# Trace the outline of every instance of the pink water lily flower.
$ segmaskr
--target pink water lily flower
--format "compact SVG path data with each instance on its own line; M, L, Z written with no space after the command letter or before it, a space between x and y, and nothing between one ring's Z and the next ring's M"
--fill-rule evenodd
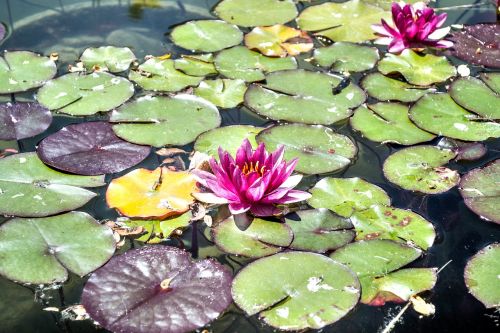
M453 42L441 39L448 34L450 27L438 29L445 23L447 16L446 12L437 16L433 9L428 7L425 3L419 2L412 5L402 2L396 3L392 3L392 15L393 25L389 25L383 18L380 24L372 25L372 28L379 37L375 42L379 44L388 45L388 51L392 53L399 53L405 49L419 49L427 47L448 48L453 46Z

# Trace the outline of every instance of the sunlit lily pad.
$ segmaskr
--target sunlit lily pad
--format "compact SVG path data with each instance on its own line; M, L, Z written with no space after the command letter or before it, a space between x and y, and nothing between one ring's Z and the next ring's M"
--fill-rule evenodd
M293 230L293 241L289 247L293 249L316 252L322 253L337 249L349 243L354 239L355 235L352 224L349 219L343 218L326 209L312 209L310 210L302 210L289 214L285 218L285 222Z
M481 80L471 77L461 78L452 83L449 89L449 93L456 103L468 110L480 115L482 117L489 119L500 120L500 89L496 90L496 91L492 89Z
M37 157L36 153L23 153L13 155L0 159L0 214L28 217L42 217L76 209L84 205L90 200L97 195L80 187L98 187L104 185L104 176L81 176L64 174L48 167Z
M120 123L113 126L113 130L121 138L134 143L161 147L165 145L183 145L192 142L201 133L220 126L221 118L217 108L209 102L201 98L190 95L178 95L174 97L158 97L144 96L124 105L113 112L110 119L111 123Z
M412 102L416 101L427 93L435 91L435 89L430 88L428 89L416 86L394 79L390 78L379 73L370 73L361 82L362 87L370 96L382 101L386 101L391 100L405 102Z
M481 73L480 76L481 80L486 83L490 89L500 94L500 73L496 72L488 72L486 73Z
M43 162L53 167L67 172L85 175L97 175L120 172L133 166L139 163L149 155L150 151L150 147L135 145L118 138L112 130L112 125L106 122L88 122L70 125L42 140L39 144L37 150L39 156Z
M250 1L246 0L223 0L218 3L214 10L215 15L227 22L246 27L259 26L268 26L276 24L284 24L294 19L298 13L296 6L293 0L254 0Z
M485 144L480 142L467 142L444 137L438 142L437 146L446 149L450 149L458 153L454 160L459 161L463 160L468 161L472 161L477 160L481 158L486 154L488 150Z
M259 53L242 46L237 46L230 49L224 50L217 55L215 59L215 64L216 68L220 74L227 78L244 80L248 82L252 82L264 80L267 73L283 70L292 69L297 69L297 63L295 58L288 57L282 58L275 58L267 57Z
M400 150L388 157L384 162L383 169L385 177L391 182L407 190L430 194L436 194L445 192L457 185L460 180L459 173L444 166L457 155L451 150L438 148L433 146L416 146Z
M37 103L29 102L18 102L16 103L10 103L0 104L0 140L19 140L37 135L45 131L49 127L52 122L52 115L49 110Z
M500 25L497 23L487 23L481 24L466 26L460 31L452 32L449 38L454 42L454 46L451 50L451 54L456 57L473 64L496 68L500 68L500 47L498 41L498 37L500 34Z
M100 224L89 215L82 212L71 212L66 214L43 218L13 218L0 226L0 274L11 280L23 283L40 284L50 284L56 282L63 282L67 280L69 271L78 275L83 276L93 271L108 261L115 251L115 242L111 229Z
M131 250L122 255L112 258L107 264L92 275L84 287L82 295L82 303L90 317L100 325L113 332L160 332L181 333L190 332L207 324L219 316L231 303L230 289L232 277L230 271L212 258L193 262L188 253L173 247L158 246L146 246L136 250ZM154 315L154 320L145 319Z
M362 1L356 0L351 0L343 3L335 3L329 2L314 6L309 7L302 11L297 19L297 23L300 28L307 31L313 31L316 35L320 35L328 38L334 41L361 42L377 38L376 37L371 27L372 24L380 23L382 18L389 19L391 13L378 7L370 5Z
M459 186L460 192L466 205L473 211L484 219L500 224L500 190L498 185L500 181L500 159L498 159L482 168L475 169L464 175Z
M337 72L359 72L368 70L373 68L379 59L379 54L376 48L361 45L347 42L339 42L327 47L317 48L314 52L314 59L319 66L328 67Z
M265 85L254 84L250 86L245 95L245 105L257 113L274 120L282 120L293 122L328 125L347 118L354 112L350 109L357 107L365 101L366 95L358 86L343 79L342 77L299 69L277 72L267 75Z
M191 21L175 27L171 33L171 38L174 43L179 46L192 51L211 52L217 51L237 45L241 43L243 39L243 34L237 26L218 20L200 20L196 21Z
M193 76L197 76L204 77L210 75L216 74L218 73L215 67L214 62L214 57L210 52L209 54L191 55L183 55L179 58L174 60L174 68L188 75Z
M139 220L120 218L120 222L125 224L128 227L133 228L142 227L144 230L144 234L134 240L150 244L159 243L171 237L176 230L181 230L186 228L190 225L192 216L190 212L187 212L181 215L162 220Z
M318 174L336 171L344 168L350 164L357 154L357 147L349 137L334 132L331 128L320 126L311 126L299 124L288 124L290 125L275 126L260 132L257 138L257 142L262 142L266 144L267 149L272 150L277 149L279 145L285 145L285 159L288 160L295 158L299 159L295 171L307 174Z
M299 330L311 328L318 329L337 321L347 314L358 302L360 291L359 283L354 273L345 266L322 255L304 252L287 252L260 259L244 267L235 278L233 282L232 293L235 303L249 315L258 314L263 321L274 327L285 330Z
M350 121L352 127L356 130L362 133L362 135L373 141L385 143L391 142L406 145L411 145L432 140L436 136L420 129L411 122L408 116L408 106L396 103L379 103L366 106L362 106L357 109Z
M14 51L12 52L4 52L3 57L0 57L0 94L7 94L21 92L42 86L45 82L53 78L57 72L57 68L55 62L46 57L41 56L32 52L24 51Z
M222 108L232 108L237 106L243 102L245 93L247 89L246 83L242 80L220 79L210 80L202 81L194 90L194 94L207 100Z
M388 10L392 9L391 8L392 3L394 3L394 0L362 0L363 2L375 5L384 9ZM408 4L414 4L418 2L430 3L430 0L405 0L405 3Z
M430 54L420 55L412 50L410 49L406 49L399 55L388 53L378 64L378 68L380 72L384 74L401 73L410 84L422 86L427 86L436 83L443 82L456 75L456 68L448 62L447 57L441 57Z
M256 27L249 33L245 35L245 44L248 48L257 50L266 56L283 57L288 56L286 55L295 56L310 51L314 46L312 38L305 32L283 25L273 25L275 26L263 27Z
M500 305L500 243L494 243L485 247L469 260L465 268L465 282L470 293L480 301L488 308L498 308Z
M51 110L76 116L84 116L91 115L101 112L108 112L125 102L134 95L134 90L133 84L124 78L101 72L96 72L88 75L82 75L78 73L71 73L57 78L48 82L38 91L37 98L40 104Z
M329 177L321 179L310 191L313 196L308 200L308 204L315 208L328 208L340 216L349 217L356 211L364 210L375 204L390 205L391 202L389 197L383 189L360 178L334 178Z
M80 58L87 70L91 70L97 67L101 69L106 69L113 73L122 72L129 69L130 65L136 60L136 57L132 51L127 47L102 46L97 48L87 48L83 53Z

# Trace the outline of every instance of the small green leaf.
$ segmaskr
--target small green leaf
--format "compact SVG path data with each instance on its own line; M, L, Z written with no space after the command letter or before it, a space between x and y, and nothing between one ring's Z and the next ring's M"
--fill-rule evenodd
M284 24L294 19L298 13L296 6L293 0L254 0L250 1L246 0L222 0L217 5L214 10L215 15L227 22L246 27L261 26L268 26L276 24Z
M435 89L429 88L428 90L421 87L411 85L401 81L387 77L379 73L370 73L361 82L362 88L372 97L382 101L386 101L391 100L405 102L412 102L416 101L427 93L435 91Z
M244 97L247 87L244 80L219 79L214 80L206 80L201 82L194 90L194 94L205 99L222 108L233 108L244 102Z
M337 72L362 72L373 68L379 59L379 54L376 48L361 45L347 42L337 42L330 46L316 49L313 56L315 61L322 67L328 67Z
M162 220L132 220L126 219L119 221L132 228L139 227L144 227L145 234L140 236L135 240L151 244L159 243L168 239L171 237L173 232L179 229L185 229L190 225L192 214L189 212L178 216Z
M449 89L449 93L456 103L488 120L500 120L500 89L496 91L492 89L481 80L471 77L460 78L452 83Z
M111 73L116 73L128 70L130 66L136 59L136 57L132 51L127 47L102 46L97 48L87 48L83 53L80 58L87 70L92 70L96 66L103 68L107 68Z
M218 73L215 68L213 55L211 54L189 55L183 55L179 58L174 60L174 67L178 70L186 74L186 75L203 77L216 74Z

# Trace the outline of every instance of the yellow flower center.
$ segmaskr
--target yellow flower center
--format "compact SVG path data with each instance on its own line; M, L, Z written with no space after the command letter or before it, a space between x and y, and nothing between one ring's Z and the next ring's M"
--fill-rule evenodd
M252 162L248 163L248 162L245 163L242 169L242 173L245 175L247 175L253 172L257 172L260 176L263 176L266 166L263 166L259 167L259 161L255 162L257 163Z

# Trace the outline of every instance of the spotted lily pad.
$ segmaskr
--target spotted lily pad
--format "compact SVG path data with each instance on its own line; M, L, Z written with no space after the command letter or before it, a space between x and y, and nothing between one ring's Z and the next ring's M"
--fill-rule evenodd
M14 51L12 52L4 52L3 57L0 57L0 94L7 94L21 92L42 86L47 81L53 78L57 72L57 68L55 62L46 57L41 56L32 52L24 51Z
M214 10L215 15L227 22L246 27L259 26L268 26L276 24L284 24L294 19L298 13L296 6L293 0L254 0L250 1L246 0L223 0L218 3Z
M126 218L120 218L119 222L124 224L128 227L133 228L142 227L144 231L144 234L134 240L150 244L155 244L166 240L171 237L176 230L181 230L186 228L190 225L192 216L190 211L179 216L172 217L164 220L130 220Z
M500 34L500 25L497 23L487 23L481 24L466 26L460 31L452 32L449 39L454 42L454 46L451 52L452 55L475 65L481 65L494 68L500 68L500 49L498 41L498 37Z
M285 159L288 160L295 158L299 159L295 171L307 174L318 174L337 171L349 165L355 157L357 153L357 147L349 137L334 132L331 128L320 126L311 126L299 124L288 124L290 125L277 126L264 130L257 135L257 142L262 142L266 144L267 149L272 150L277 149L279 145L285 145Z
M349 220L334 214L330 211L326 209L313 209L309 210L302 210L289 214L285 218L285 222L293 230L293 241L290 246L292 249L324 253L341 247L351 242L355 236L354 230L352 230L353 226Z
M122 72L128 70L130 66L136 59L136 57L132 51L127 47L102 46L97 48L87 48L83 53L80 58L87 70L91 70L94 68L98 67L102 69L108 69L110 72L115 73Z
M113 112L110 119L111 123L120 123L113 126L113 130L121 138L134 143L161 147L167 145L184 145L193 141L201 133L220 126L221 118L217 108L209 102L201 98L190 95L181 94L173 97L155 97L147 96L139 98L122 106Z
M49 127L52 122L52 115L49 110L37 103L29 102L20 102L16 103L10 103L0 104L0 140L19 140L31 137L39 134L45 131Z
M183 55L179 58L174 60L174 68L188 75L193 76L197 76L204 77L210 75L216 74L218 73L215 67L214 62L214 56L210 53L211 54L189 55Z
M273 25L275 26L263 27L256 27L249 33L245 35L245 44L248 48L257 50L266 56L283 57L288 56L286 55L295 56L310 51L314 46L312 38L305 32L283 25Z
M406 148L398 151L387 158L383 166L384 175L389 181L407 190L430 194L436 194L445 192L457 185L460 180L458 172L443 166L456 157L456 153L451 150L426 145Z
M89 122L77 124L69 125L58 132L47 137L40 142L37 151L39 156L43 162L53 167L67 172L85 175L96 175L120 172L133 166L139 163L149 155L150 151L150 147L135 145L122 140L116 136L112 129L112 125L106 122Z
M131 250L122 255L112 258L107 264L92 275L84 287L82 295L82 303L91 318L106 329L115 332L164 332L179 333L190 332L207 324L219 316L231 303L230 287L232 278L230 271L212 258L194 262L188 253L173 247L158 246L146 246L136 250ZM154 320L144 320L149 317L154 313Z
M375 204L390 205L390 199L386 192L381 188L366 181L360 178L334 178L328 177L321 180L310 190L312 197L308 200L308 204L315 208L327 208L339 215L345 217L349 217L357 211L364 210Z
M362 135L373 141L385 143L391 142L403 145L411 145L432 140L436 136L420 129L411 122L408 116L408 108L406 105L394 103L379 103L366 106L362 106L357 109L350 121L352 127L356 130L362 133Z
M500 159L498 159L482 168L475 169L464 175L459 186L460 193L464 199L465 204L473 211L484 219L500 224L500 212L498 208L500 204L500 191L498 185L500 181Z
M345 81L342 77L299 69L276 72L266 76L266 85L252 84L247 91L245 97L245 105L257 113L274 120L281 120L311 124L329 125L349 117L353 113L351 109L356 107L365 101L366 97L364 92L355 84Z
M275 58L267 57L259 53L242 46L237 46L229 49L224 50L217 55L215 59L215 64L216 68L220 74L228 78L235 79L240 79L248 82L252 82L264 80L267 73L283 70L292 69L297 69L297 63L295 58L288 57L282 58Z
M242 269L234 279L232 289L233 300L249 316L256 314L266 323L274 327L285 330L319 329L340 319L348 313L358 302L360 291L359 283L354 273L345 266L322 255L305 252L287 252L273 255L253 262Z
M412 50L410 49L406 49L399 55L388 53L378 64L378 69L382 74L401 73L410 84L422 86L427 86L436 83L443 82L456 75L456 68L448 62L447 57L441 57L430 54L420 55Z
M390 78L379 73L370 73L361 82L361 86L370 96L382 101L391 100L405 102L412 102L416 101L427 93L435 91L435 89L429 88L429 89L411 85L407 83L394 79Z
M124 78L103 72L96 72L88 75L82 75L78 73L71 73L57 78L48 82L38 91L37 98L40 104L51 110L76 116L84 116L91 115L101 112L108 112L125 102L134 95L134 90L133 84Z
M247 87L244 80L219 79L211 80L202 81L194 90L194 94L207 100L222 108L233 108L244 102L244 97Z
M28 217L42 217L76 209L84 205L97 194L80 187L98 187L104 185L104 176L81 176L64 174L48 167L37 157L36 153L24 153L13 155L0 159L0 214Z
M100 224L89 215L82 212L71 212L66 214L51 217L39 218L13 218L0 226L0 255L2 259L0 263L0 274L11 280L23 283L40 284L48 284L67 281L69 271L81 276L85 275L93 271L108 261L115 251L115 242L111 228Z
M347 42L337 42L330 46L315 49L313 57L316 63L323 67L328 67L337 72L362 72L373 68L379 59L379 54L377 49L375 48Z
M487 119L500 120L500 89L496 90L496 91L492 89L481 80L471 77L461 78L452 83L449 89L449 93L456 103L469 110Z

